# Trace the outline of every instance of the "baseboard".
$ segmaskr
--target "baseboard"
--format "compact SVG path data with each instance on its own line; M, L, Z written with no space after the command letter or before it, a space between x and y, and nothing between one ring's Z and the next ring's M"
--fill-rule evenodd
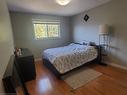
M110 66L116 67L122 69L127 70L127 67L119 65L114 63L110 63L110 64L108 62L108 65L112 65Z
M35 62L42 61L42 58L35 58Z

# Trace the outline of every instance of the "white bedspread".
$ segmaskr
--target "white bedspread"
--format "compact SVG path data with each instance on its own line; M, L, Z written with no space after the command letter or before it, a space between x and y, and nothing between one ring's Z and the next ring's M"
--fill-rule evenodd
M83 45L75 44L70 44L70 45L62 47L47 49L43 52L43 57L49 60L61 74L73 69L86 63L93 60L97 57L97 50L92 46Z

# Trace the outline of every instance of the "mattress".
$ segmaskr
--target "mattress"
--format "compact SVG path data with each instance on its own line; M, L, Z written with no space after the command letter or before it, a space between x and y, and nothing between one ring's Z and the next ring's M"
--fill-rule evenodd
M86 63L91 61L95 59L96 57L97 59L97 53L98 55L97 51L94 46L82 45L72 43L72 44L62 47L48 49L44 50L43 54L43 58L48 59L58 71L62 74L67 72Z

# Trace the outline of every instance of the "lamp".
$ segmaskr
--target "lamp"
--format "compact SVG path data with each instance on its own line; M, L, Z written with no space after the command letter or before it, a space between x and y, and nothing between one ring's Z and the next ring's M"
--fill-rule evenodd
M56 2L60 5L64 6L70 3L71 0L56 0Z
M109 31L109 28L107 24L102 24L104 25L100 25L99 28L99 34L102 35L108 35Z
M100 45L104 45L104 46L108 45L108 40L109 30L109 26L107 24L103 24L99 26L99 43Z
M103 24L99 26L99 46L101 47L100 50L100 56L101 54L100 59L101 62L99 62L103 65L107 65L103 62L101 61L104 61L102 57L103 56L107 56L108 47L109 41L109 26L107 24Z

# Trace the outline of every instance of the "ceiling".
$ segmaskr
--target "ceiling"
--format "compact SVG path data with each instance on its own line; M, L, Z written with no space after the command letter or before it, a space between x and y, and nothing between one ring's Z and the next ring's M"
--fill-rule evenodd
M85 11L89 10L98 6L106 3L112 0L72 0L69 4L65 6L61 6L56 3L55 0L7 0L8 6L10 11L23 12L31 13L46 14L57 15L66 16L70 16L78 14Z

